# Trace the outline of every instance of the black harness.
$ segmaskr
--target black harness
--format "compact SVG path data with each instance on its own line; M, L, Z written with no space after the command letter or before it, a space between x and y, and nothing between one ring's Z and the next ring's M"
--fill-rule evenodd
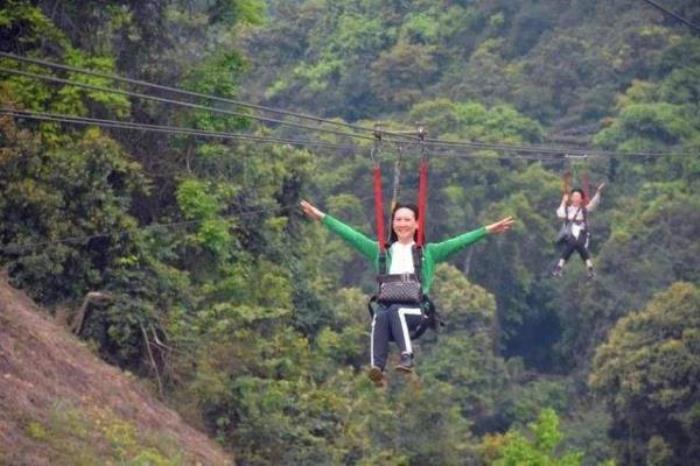
M420 307L422 315L421 321L414 331L410 334L411 339L417 339L429 328L437 331L438 324L445 325L440 317L434 304L427 295L422 293L422 247L415 245L412 248L412 254L415 274L387 274L387 255L385 251L380 251L379 260L379 273L377 276L378 290L376 294L372 296L368 303L368 310L371 317L373 317L378 307L388 304L403 302ZM389 301L383 298L383 286L390 286L397 283L407 285L408 288L417 287L418 293L417 297L411 297L410 300L393 300Z
M571 240L577 240L573 235L571 227L573 225L583 225L583 233L584 243L588 243L590 239L590 232L588 222L588 212L586 207L580 207L576 211L571 219L568 218L568 209L566 212L566 217L559 232L555 241L555 244L559 245L564 244ZM577 216L582 212L583 219L578 221Z
M582 242L587 248L590 241L591 236L588 221L588 212L587 207L583 206L575 213L573 217L570 221L571 224L578 225L583 225L583 229L580 236L576 241ZM579 211L582 212L583 220L579 220L577 219Z

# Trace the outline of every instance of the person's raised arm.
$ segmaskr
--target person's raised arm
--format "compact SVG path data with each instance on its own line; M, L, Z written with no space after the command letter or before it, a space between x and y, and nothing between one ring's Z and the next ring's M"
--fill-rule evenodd
M306 216L315 221L320 221L331 231L339 236L352 247L370 260L376 259L379 249L377 241L370 239L365 235L340 221L330 215L323 212L305 200L301 200L300 205Z
M509 230L513 225L515 220L511 217L507 217L494 223L438 243L431 243L425 246L430 248L435 261L440 262L445 260L462 249L484 238L490 234L501 234Z
M605 183L601 183L596 190L595 194L585 208L589 211L594 211L598 206L600 202L601 197L601 193L606 184Z
M569 195L565 193L562 198L562 199L561 203L556 212L558 218L561 219L566 219L567 217L566 207L569 199Z

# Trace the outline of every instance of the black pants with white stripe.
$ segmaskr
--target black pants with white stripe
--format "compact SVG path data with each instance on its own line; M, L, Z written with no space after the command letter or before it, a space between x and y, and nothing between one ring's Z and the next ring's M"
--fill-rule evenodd
M384 370L387 360L390 341L395 341L402 353L413 353L410 334L418 326L422 319L422 310L417 306L398 304L384 304L376 307L371 326L371 346L370 351L371 365Z

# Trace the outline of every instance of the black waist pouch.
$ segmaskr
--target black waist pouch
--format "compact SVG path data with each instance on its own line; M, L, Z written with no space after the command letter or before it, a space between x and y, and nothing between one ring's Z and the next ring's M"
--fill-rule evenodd
M415 274L390 274L386 275L381 275L377 276L378 286L377 300L382 303L393 303L420 304L423 299L422 287L420 282Z

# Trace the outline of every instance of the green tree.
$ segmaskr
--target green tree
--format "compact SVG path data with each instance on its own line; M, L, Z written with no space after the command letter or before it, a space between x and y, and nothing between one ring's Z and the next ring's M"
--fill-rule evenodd
M589 384L608 404L613 416L611 432L620 462L627 464L667 464L678 465L691 464L698 458L700 441L700 391L700 318L698 312L700 305L700 291L694 284L678 282L656 295L643 309L620 320L612 330L606 342L597 349Z
M576 452L568 452L562 455L556 454L556 448L563 437L559 429L559 419L555 411L551 409L545 409L539 415L536 421L529 426L529 431L526 435L517 431L511 431L507 433L498 449L497 458L491 463L495 466L516 466L525 464L535 466L576 466L581 464L582 453Z
M3 245L2 258L14 282L24 288L43 302L55 303L67 298L77 298L90 289L104 286L106 270L117 263L129 249L129 240L124 237L136 227L136 220L128 213L132 196L147 187L138 165L129 159L115 142L96 130L87 131L82 138L50 150L41 144L41 138L26 130L19 130L11 118L4 117L0 137L6 149L0 159L0 184L3 194L0 204L0 235Z

